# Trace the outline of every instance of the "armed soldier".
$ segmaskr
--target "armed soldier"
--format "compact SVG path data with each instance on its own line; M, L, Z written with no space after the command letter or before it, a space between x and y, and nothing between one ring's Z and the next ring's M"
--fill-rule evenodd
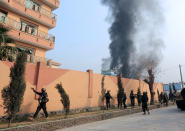
M142 98L140 88L138 88L137 95L138 106L142 105L141 104L141 96Z
M168 105L168 98L167 93L164 93L163 98L163 104L164 102L167 107Z
M143 92L143 95L141 99L142 103L142 108L145 116L147 110L148 114L150 114L148 106L148 99L147 92Z
M37 94L38 96L39 94L39 99L38 100L39 104L35 113L33 117L34 118L36 118L40 110L42 109L44 113L46 118L48 117L48 115L46 107L46 103L49 101L47 93L45 88L43 88L42 87L41 92L37 92L37 91L33 89L35 88L32 88L33 92Z
M106 91L108 92L105 94L106 102L107 111L110 107L110 99L112 99L112 96L110 95L110 91Z
M159 101L162 106L163 100L163 95L164 95L162 91L159 96Z
M126 102L127 97L125 92L123 92L123 101L124 109L128 108L127 107Z
M131 90L130 97L131 103L131 107L134 107L135 105L135 96L133 92L133 90Z

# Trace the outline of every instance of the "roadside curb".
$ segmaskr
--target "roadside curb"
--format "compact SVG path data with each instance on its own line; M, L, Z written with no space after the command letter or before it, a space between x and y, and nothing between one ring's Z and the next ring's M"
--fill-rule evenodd
M97 121L105 120L113 118L127 115L137 113L142 112L142 109L140 108L135 108L131 109L128 109L115 111L103 113L90 115L86 116L82 116L74 118L70 118L58 120L53 121L43 122L37 124L33 124L22 126L15 127L6 129L2 129L2 131L51 131L64 128L70 127L82 124L84 124ZM165 108L160 106L162 105L158 104L156 105L149 106L150 110L160 108Z

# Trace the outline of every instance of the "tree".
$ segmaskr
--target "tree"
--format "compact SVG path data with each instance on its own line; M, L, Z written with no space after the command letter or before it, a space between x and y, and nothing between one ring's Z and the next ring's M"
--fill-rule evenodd
M9 46L0 46L0 60L7 60L11 62L15 61L14 60L14 56L15 58L16 56L19 52L18 48Z
M21 52L25 52L27 54L32 54L32 51L28 49L19 48L19 47L8 46L8 43L14 43L14 40L7 34L9 30L9 29L2 26L0 26L0 60L7 60L11 62L13 62L15 57L16 57L17 54Z
M122 87L122 83L121 79L122 75L121 74L117 76L118 84L118 89L120 90L124 89Z
M151 98L150 104L153 105L154 103L154 92L153 88L154 80L155 79L154 74L152 68L147 70L149 71L148 72L149 78L144 80L149 86L149 87Z
M121 108L122 107L123 97L124 93L122 85L121 76L122 78L121 74L117 76L118 82L118 89L117 98L118 104L118 108Z
M104 87L105 74L102 78L101 87L101 100L103 104L103 109L104 107L104 101L106 90Z
M3 88L2 93L3 103L5 111L5 114L7 114L8 123L8 127L10 127L11 122L14 117L20 110L21 105L23 100L24 92L25 92L26 84L24 79L25 67L25 63L27 58L27 54L26 56L25 52L20 52L22 53L19 53L16 59L16 61L14 65L10 70L10 79L11 79L10 83L7 87Z
M65 112L66 117L68 113L69 113L70 109L70 101L69 97L62 86L61 82L60 84L57 84L55 88L57 89L61 97L61 102L63 105Z
M12 43L15 41L7 34L9 30L9 29L2 26L0 26L0 46L5 45L3 46L7 46L7 43Z
M9 61L13 61L13 54L15 54L19 51L15 48L17 47L12 47L7 45L7 43L14 43L14 40L7 34L9 30L7 30L9 29L2 26L0 26L0 60L4 60L8 59Z

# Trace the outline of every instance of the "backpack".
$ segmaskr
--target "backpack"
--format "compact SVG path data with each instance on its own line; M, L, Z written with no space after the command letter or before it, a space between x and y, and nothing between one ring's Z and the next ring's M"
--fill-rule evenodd
M40 98L42 103L47 103L49 100L47 93L43 93L41 97L42 98Z
M49 100L46 96L45 99L44 97L42 101L46 103L50 101Z

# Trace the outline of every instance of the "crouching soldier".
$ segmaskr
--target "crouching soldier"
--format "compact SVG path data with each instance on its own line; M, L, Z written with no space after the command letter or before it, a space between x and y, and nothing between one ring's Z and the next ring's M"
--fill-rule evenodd
M148 106L148 99L147 92L143 92L143 95L141 99L142 103L142 108L145 116L147 110L148 114L150 114Z
M47 93L45 88L43 88L42 87L41 92L37 92L37 91L33 89L35 88L32 88L33 92L37 94L38 95L39 95L38 103L39 101L39 103L36 111L33 117L34 118L36 118L40 110L42 109L44 113L46 118L48 117L48 115L46 107L46 103L49 101Z

